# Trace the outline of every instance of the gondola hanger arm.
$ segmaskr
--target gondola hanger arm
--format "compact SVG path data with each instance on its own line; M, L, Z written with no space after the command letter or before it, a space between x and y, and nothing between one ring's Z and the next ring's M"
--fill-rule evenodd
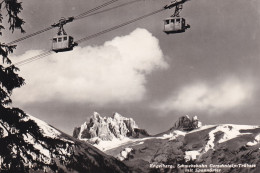
M167 5L164 6L164 9L170 9L177 6L182 4L186 2L187 1L189 0L174 0L172 1L171 2L171 3Z
M65 18L63 17L60 19L58 23L55 23L50 26L55 27L59 27L71 22L76 18L72 16L72 17Z

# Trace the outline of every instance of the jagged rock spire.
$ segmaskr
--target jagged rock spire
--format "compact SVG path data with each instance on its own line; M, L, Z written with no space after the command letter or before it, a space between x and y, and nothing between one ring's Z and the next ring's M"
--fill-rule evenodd
M184 115L186 116L181 116L175 123L173 127L170 129L172 130L176 129L188 131L198 128L202 126L202 123L199 121L197 116L192 116L194 117L190 118L189 115Z
M85 122L81 127L78 127L74 129L73 136L77 138L82 140L86 139L90 139L97 138L104 141L110 141L114 138L123 139L121 138L128 137L138 137L141 135L145 136L149 136L149 135L145 130L139 129L137 125L133 119L124 117L118 113L114 113L112 117L102 117L96 112L94 112L92 116L90 118L89 122Z

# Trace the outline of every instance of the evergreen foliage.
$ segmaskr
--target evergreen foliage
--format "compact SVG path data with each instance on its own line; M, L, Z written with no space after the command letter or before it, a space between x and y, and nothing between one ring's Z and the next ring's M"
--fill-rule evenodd
M0 43L0 58L2 58L2 60L0 66L0 96L1 106L5 106L11 104L12 102L11 98L10 97L12 93L13 89L21 87L24 83L24 79L17 74L18 68L13 65L11 59L8 57L13 51L16 47L16 45L9 45L5 43ZM0 36L3 35L1 31L6 28L2 25L3 20L3 16L7 16L8 20L9 28L13 33L15 29L20 29L23 34L25 32L22 26L25 22L17 15L21 12L22 8L22 3L17 1L18 0L3 0L0 4ZM5 12L8 14L3 14L3 12Z
M16 118L22 115L25 115L22 110L15 108L11 108L5 107L13 102L10 97L12 93L13 89L21 87L24 83L24 79L17 74L18 68L13 65L11 60L8 56L13 52L17 45L9 45L5 43L0 42L0 60L0 76L0 125L6 129L8 133L8 138L3 139L3 129L0 130L0 147L1 145L0 156L6 155L5 162L10 164L9 171L23 172L26 171L22 163L20 163L19 158L15 160L11 161L15 156L11 154L11 146L12 140L16 140L19 138L15 138L12 134L12 127L20 120ZM6 16L8 21L9 26L9 30L13 33L15 29L20 29L23 34L25 32L22 27L25 22L18 15L22 9L22 3L15 0L2 0L0 3L0 38L2 35L2 30L6 29L2 24L3 20L3 16ZM2 165L0 170L4 171ZM19 153L17 153L18 158L19 157Z

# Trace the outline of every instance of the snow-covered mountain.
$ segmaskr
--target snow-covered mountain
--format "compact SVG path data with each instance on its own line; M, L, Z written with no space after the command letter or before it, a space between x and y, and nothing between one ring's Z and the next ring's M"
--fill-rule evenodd
M16 173L23 172L80 172L78 173L99 172L109 173L112 172L130 172L130 169L126 165L114 158L103 153L91 145L76 139L62 132L42 121L32 116L26 114L21 110L13 108L14 109L0 107L0 163L0 172L12 172Z
M197 118L190 118L187 116L183 116L178 120L171 129L158 135L137 139L133 139L124 144L106 151L104 152L121 160L127 165L134 168L138 172L193 172L197 171L206 172L237 173L237 172L246 173L260 173L260 126L240 125L231 124L209 125L200 126L201 122L197 123L197 127L192 129L187 127L191 127L193 123ZM185 167L185 165L193 165L193 167Z
M87 122L83 123L80 127L77 127L74 129L73 136L74 137L80 140L85 141L95 146L101 150L104 151L123 144L136 138L146 137L150 135L144 130L143 129L139 129L137 125L133 119L124 117L118 113L114 113L112 117L101 117L101 115L96 112L94 112L94 113Z
M117 113L110 117L102 117L96 112L89 120L80 127L75 129L74 134L79 140L62 132L42 121L32 116L26 114L22 111L14 108L4 109L0 108L0 172L12 172L16 173L25 172L58 172L101 173L120 172L124 173L131 172L190 172L194 171L207 172L235 173L239 172L244 173L260 173L260 126L240 125L231 124L209 125L202 125L196 116L191 118L188 116L181 116L168 131L152 136L147 134L145 130L139 129L134 120L130 118L126 118ZM101 152L96 148L89 144L91 141L94 146L104 147L105 153Z

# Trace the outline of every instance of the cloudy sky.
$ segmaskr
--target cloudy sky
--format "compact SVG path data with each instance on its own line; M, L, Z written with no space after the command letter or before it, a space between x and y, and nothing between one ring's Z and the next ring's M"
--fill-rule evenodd
M233 123L242 124L260 124L259 114L260 110L260 92L259 87L260 62L259 58L260 50L260 2L256 0L189 0L185 5L181 14L192 27L184 33L169 35L162 32L163 26L162 20L172 14L174 10L168 10L145 19L95 38L81 44L71 52L53 54L45 58L20 67L20 73L26 80L26 85L14 91L13 96L14 106L18 106L27 112L72 135L73 128L80 125L96 111L105 116L110 116L115 112L134 119L141 128L146 128L152 135L169 129L180 115L197 115L203 124ZM75 16L106 2L105 0L67 0L45 1L25 0L23 4L22 16L26 22L24 28L28 34L45 28L56 22L61 17ZM145 0L76 21L65 26L65 30L77 40L159 9L169 2L168 0ZM49 50L51 46L50 39L58 32L54 29L19 43L13 58L14 63ZM4 31L3 42L9 42L24 35L17 32L11 35ZM110 6L110 8L130 1L120 1Z

